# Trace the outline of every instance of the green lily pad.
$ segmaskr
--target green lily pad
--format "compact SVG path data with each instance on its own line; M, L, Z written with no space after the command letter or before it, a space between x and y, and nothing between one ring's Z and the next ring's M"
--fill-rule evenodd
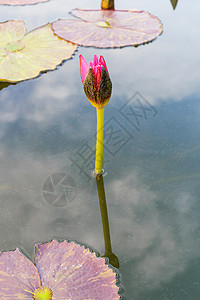
M12 6L17 5L30 5L42 2L46 2L50 0L0 0L0 5L14 5Z
M67 19L55 21L52 25L53 30L59 37L77 44L85 46L91 46L100 48L119 47L132 45L136 46L142 44L152 41L162 33L162 25L159 19L147 12L143 11L107 10L88 10L74 9L71 14L80 19Z
M26 34L26 29L23 21L8 21L0 24L0 81L16 82L36 77L43 71L49 70L53 70L64 60L71 58L78 46L57 37L53 32L50 23L44 26L36 29Z

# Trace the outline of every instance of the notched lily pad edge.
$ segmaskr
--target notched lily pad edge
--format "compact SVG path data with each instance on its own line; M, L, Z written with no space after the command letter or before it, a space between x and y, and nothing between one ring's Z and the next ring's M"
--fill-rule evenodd
M0 90L4 88L6 88L10 85L15 85L19 83L36 79L40 78L43 74L47 74L47 73L59 70L60 66L61 68L63 64L67 61L74 59L75 53L76 52L79 50L77 48L74 53L73 53L71 58L66 59L62 60L62 62L57 65L56 68L52 69L45 70L41 70L36 76L29 78L17 81L12 81L4 79L1 79L0 77Z
M52 242L55 241L59 243L65 242L66 241L68 243L74 242L75 244L80 246L84 248L84 249L88 249L90 252L95 254L97 258L101 258L105 260L105 264L109 266L114 272L116 275L116 279L119 280L120 275L117 269L116 269L111 265L109 263L109 259L106 257L102 257L99 252L87 244L82 243L72 239L65 239L53 238L53 239L43 242L39 242L35 243L34 250L34 258L32 261L26 252L22 249L18 247L14 248L16 249L8 250L4 250L0 251L0 256L2 253L13 252L18 251L24 255L33 263L35 263L35 255L37 251L37 245L44 245Z
M38 75L33 77L17 81L12 81L4 79L1 79L0 77L0 90L4 88L6 88L10 85L15 85L22 82L26 82L32 80L40 78L43 74L45 74L55 71L59 70L60 66L61 68L63 64L67 61L74 59L75 53L76 52L79 50L77 48L74 53L73 53L71 58L66 59L62 60L62 62L57 65L56 68L52 69L45 70L41 70L38 74ZM69 40L68 42L70 42Z
M18 247L14 248L16 249L8 250L4 250L0 251L0 255L4 253L13 252L14 253L16 251L21 252L19 253L23 254L32 264L33 262L28 255L25 250L22 249Z
M109 266L110 270L111 268L115 274L116 282L116 284L119 289L118 293L120 297L120 300L127 300L123 295L124 291L124 287L123 286L120 282L120 274L118 270L112 266L109 262L109 258L107 257L101 256L99 252L98 251L87 244L85 243L75 241L77 240L71 239L65 239L59 238L55 237L57 238L52 238L51 240L44 242L38 242L35 244L34 251L34 258L32 262L34 262L35 265L35 255L37 251L37 245L39 244L41 245L53 242L54 241L61 243L65 241L69 243L72 242L84 248L84 249L88 249L90 252L95 254L97 258L101 258L105 260L105 264ZM20 248L19 250L21 251Z
M105 260L105 264L108 265L109 268L112 269L116 279L116 286L119 288L118 293L120 297L120 300L125 300L127 299L123 296L124 290L124 289L121 283L120 282L120 275L117 269L116 269L110 264L109 263L109 259L106 257L101 257L98 251L95 250L91 247L89 245L78 242L76 240L68 239L62 239L54 238L50 240L45 242L37 242L34 247L34 252L33 254L34 258L33 260L31 259L30 258L25 251L18 247L17 247L13 250L6 250L0 251L0 255L3 253L19 251L21 253L31 262L35 264L35 257L37 250L37 244L42 245L50 243L54 241L61 243L65 241L68 243L73 242L77 245L78 245L84 248L84 249L88 249L90 252L95 254L97 258L101 258Z
M102 258L104 259L106 264L118 275L119 275L119 272L113 266L109 264L109 259L106 257L102 257L98 251L87 244L85 243L79 242L73 239L61 238L56 238L58 237L54 238L53 238L48 241L42 242L37 242L35 245L35 250L34 254L36 254L38 244L43 245L55 241L59 243L65 242L65 241L69 243L72 242L73 242L78 245L84 248L89 250L92 253L96 253L94 254L98 257L96 258Z

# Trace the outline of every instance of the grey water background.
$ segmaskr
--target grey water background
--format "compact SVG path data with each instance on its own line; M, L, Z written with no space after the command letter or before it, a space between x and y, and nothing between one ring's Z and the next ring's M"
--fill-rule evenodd
M119 49L99 49L79 47L73 58L52 72L48 72L37 78L4 88L0 93L0 250L10 250L19 247L33 258L35 243L48 241L54 238L73 239L88 245L104 255L104 243L95 180L89 176L94 164L92 158L82 161L79 149L95 148L96 117L94 109L83 94L79 71L79 53L90 61L94 54L103 55L106 60L113 84L113 95L105 111L106 133L105 168L107 175L104 179L108 208L113 252L119 257L121 279L126 299L141 300L196 300L200 298L200 227L199 223L200 207L200 145L199 141L200 131L200 48L199 35L200 21L199 16L200 4L198 0L190 1L180 0L174 12L169 0L160 1L159 0L116 1L116 9L126 9L135 8L148 11L159 17L163 24L164 32L156 41L144 46ZM60 18L73 18L67 13L74 8L98 8L101 1L75 1L53 0L49 2L30 6L16 7L0 6L0 22L10 19L24 20L28 31ZM48 177L58 173L68 174L75 180L77 189L73 201L60 207L49 204L43 197L43 186ZM140 116L133 119L130 113L131 106ZM78 168L84 165L84 169Z

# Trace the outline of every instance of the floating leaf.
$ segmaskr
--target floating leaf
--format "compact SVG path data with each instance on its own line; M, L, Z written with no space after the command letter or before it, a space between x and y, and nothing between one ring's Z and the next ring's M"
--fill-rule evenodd
M146 43L153 40L162 33L162 26L160 20L156 17L147 12L141 11L99 10L86 10L74 9L71 14L82 20L72 19L55 21L52 25L54 32L60 37L72 42L85 46L92 46L101 48L120 47L131 45L137 46L137 45Z
M48 70L52 70L64 60L71 58L77 47L77 45L65 41L53 34L50 23L44 26L36 29L26 34L26 29L23 21L8 21L4 23L0 23L0 81L4 81L15 82L36 77L43 71Z
M46 2L50 0L0 0L0 5L14 5L12 6L17 5L30 5L42 2Z
M0 299L2 300L13 299L11 300L24 299L32 299L31 296L30 291L34 291L40 284L40 279L39 274L36 268L31 261L22 254L18 248L14 251L8 251L0 253Z
M118 293L119 288L116 284L116 275L113 270L105 263L105 259L97 257L95 253L74 242L63 241L62 244L54 240L52 242L43 244L38 244L36 250L35 261L35 265L18 250L3 252L0 255L0 299L5 300L10 299L14 300L21 299L47 299L64 300L68 299L79 300L99 300L103 299L110 300L116 300L121 298Z
M175 9L177 5L178 1L179 0L170 0L173 7L173 9Z

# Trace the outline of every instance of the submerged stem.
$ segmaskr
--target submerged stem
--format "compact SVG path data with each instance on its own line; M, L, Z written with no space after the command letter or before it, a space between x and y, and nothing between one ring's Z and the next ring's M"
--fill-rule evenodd
M96 176L97 187L98 191L99 201L101 213L103 229L105 244L105 252L108 253L112 253L111 241L110 237L110 233L108 217L107 207L105 194L104 183L102 174L100 174Z
M119 268L119 261L117 257L112 251L111 241L109 225L108 213L107 208L105 192L104 185L103 176L102 174L98 174L97 176L96 174L97 191L98 189L99 202L101 214L103 228L105 247L105 252L104 257L108 257L109 259L109 263L114 266L114 267Z
M97 113L97 129L96 146L96 154L95 169L95 173L98 174L102 173L103 171L103 156L104 138L104 107L102 108L98 108L96 109Z

